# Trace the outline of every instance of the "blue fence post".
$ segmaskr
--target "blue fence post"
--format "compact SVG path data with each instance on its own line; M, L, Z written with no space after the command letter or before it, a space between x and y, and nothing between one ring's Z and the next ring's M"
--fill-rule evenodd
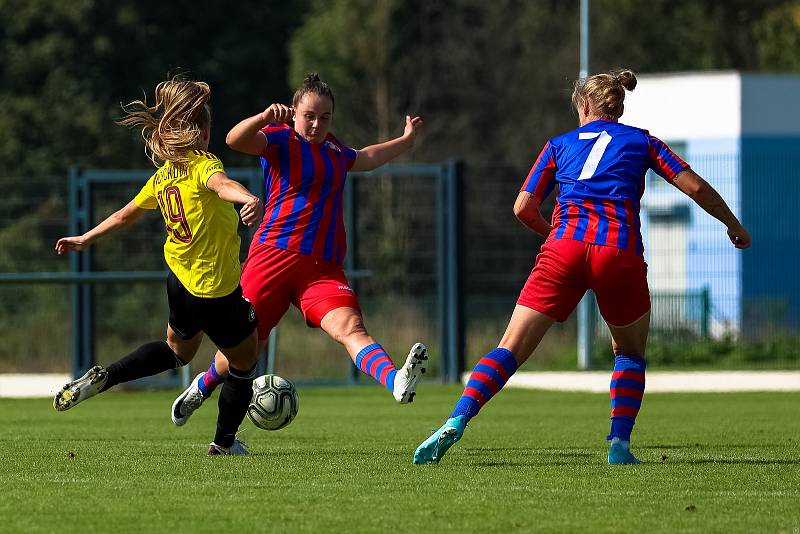
M277 354L278 330L277 326L270 331L268 339L267 355L264 368L260 374L274 374ZM264 359L259 359L260 363Z
M82 285L76 281L71 284L71 330L72 374L75 379L82 374L81 370L82 366L81 356L82 344L82 318L81 291ZM68 186L69 216L68 231L70 235L77 235L79 231L78 213L79 205L79 170L70 166L68 178ZM81 268L80 258L78 252L69 252L69 259L70 271L74 274L79 273Z
M447 272L446 278L447 288L447 360L448 382L457 384L464 369L464 317L462 299L463 290L462 277L463 268L461 211L462 203L462 184L463 164L455 160L451 160L446 163L447 203L447 240L446 244Z
M702 310L701 323L701 336L704 338L708 338L710 334L710 316L711 304L710 289L708 286L704 286L701 293Z
M595 334L595 316L596 300L593 292L587 291L581 300L578 307L578 368L583 370L591 368L592 362L593 339ZM588 77L589 61L589 0L580 0L580 33L579 54L580 68L579 77L584 78Z
M582 370L590 369L592 365L593 342L595 333L595 316L596 300L593 292L590 290L585 293L578 306L578 368Z
M82 283L80 287L81 297L81 334L80 375L96 364L96 357L95 350L96 346L95 337L94 312L94 284ZM91 180L79 173L78 177L80 206L78 211L79 223L78 233L82 234L88 231L92 225L92 217L93 209ZM90 247L78 254L80 263L80 272L89 273L93 271L93 249Z
M447 168L443 165L436 179L436 186L437 190L436 201L437 271L437 302L438 318L440 326L440 349L441 379L442 383L448 383L451 374L449 348L449 332L448 287L449 260L447 253L449 249L448 216L449 203L448 198L449 189L447 185Z

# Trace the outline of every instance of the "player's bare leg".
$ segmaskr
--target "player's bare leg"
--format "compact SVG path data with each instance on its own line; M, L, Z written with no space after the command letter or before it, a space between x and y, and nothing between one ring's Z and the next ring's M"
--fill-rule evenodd
M504 348L513 353L518 366L522 365L533 353L549 329L555 321L552 317L525 306L517 305L515 308L506 330L497 347Z
M416 387L419 380L426 371L428 362L427 347L420 342L413 345L402 368L397 369L381 345L369 335L363 323L363 319L358 309L343 307L329 311L320 322L320 327L334 339L345 347L354 364L365 373L370 375L390 390L397 402L404 404L412 402L416 393Z

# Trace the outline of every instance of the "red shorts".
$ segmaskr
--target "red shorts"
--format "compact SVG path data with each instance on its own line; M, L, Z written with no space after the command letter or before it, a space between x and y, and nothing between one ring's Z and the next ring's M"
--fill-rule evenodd
M536 260L535 265L518 299L519 304L543 313L559 321L565 321L589 288L595 293L601 314L609 325L620 327L629 325L650 311L650 296L647 281L647 266L642 257L626 250L613 247L596 245L568 239L552 239L545 242Z
M318 328L323 317L333 309L348 307L360 310L359 302L347 279L341 266L317 258L254 242L251 247L242 271L241 284L244 296L251 302L257 313L259 339L267 338L272 328L279 322L291 303L299 309L309 326Z

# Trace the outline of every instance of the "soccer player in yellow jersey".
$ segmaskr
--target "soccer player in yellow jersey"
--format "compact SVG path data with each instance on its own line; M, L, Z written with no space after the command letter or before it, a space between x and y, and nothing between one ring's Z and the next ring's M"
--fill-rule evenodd
M256 317L254 309L242 295L240 280L238 217L231 203L244 204L239 213L244 223L251 226L260 223L264 208L259 198L238 183L227 178L221 160L207 151L210 132L209 86L202 82L173 79L157 85L153 107L139 100L125 106L126 116L118 123L131 127L141 127L147 154L158 169L132 201L83 235L60 238L55 247L58 254L81 250L113 231L136 222L147 210L159 209L166 225L167 236L163 252L169 269L167 289L170 312L165 340L147 343L106 368L95 366L83 376L65 385L54 398L54 409L63 411L115 385L185 365L194 358L205 332L230 362L230 374L222 388L216 434L209 448L209 455L247 454L247 450L235 437L250 401L257 357Z

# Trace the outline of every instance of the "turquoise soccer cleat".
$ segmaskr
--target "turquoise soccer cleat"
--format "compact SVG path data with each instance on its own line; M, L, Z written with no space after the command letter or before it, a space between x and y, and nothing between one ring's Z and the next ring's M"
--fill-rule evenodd
M622 442L617 438L612 439L608 455L608 463L612 465L640 464L641 462L629 451L629 442Z
M458 441L463 435L467 422L464 415L448 419L445 423L417 448L414 454L413 464L434 464L438 463L450 447Z

